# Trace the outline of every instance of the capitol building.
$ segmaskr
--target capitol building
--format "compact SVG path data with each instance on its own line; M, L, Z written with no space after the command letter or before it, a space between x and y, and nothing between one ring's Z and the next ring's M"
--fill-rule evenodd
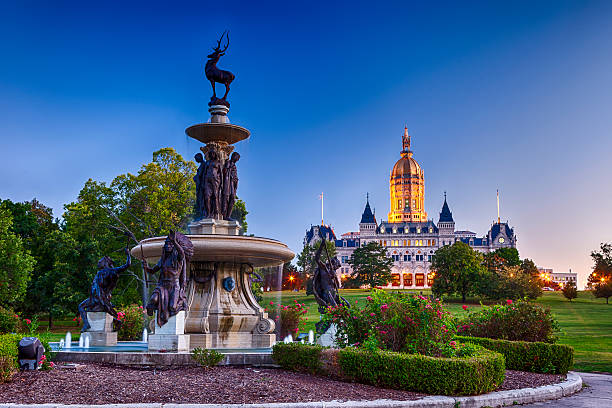
M341 268L337 271L343 279L353 273L348 262L355 248L374 241L385 247L389 255L393 259L391 288L429 288L432 284L433 278L430 272L432 258L438 248L461 240L476 250L485 253L506 247L516 247L516 236L513 228L497 219L486 234L478 238L475 232L455 230L455 222L445 195L443 204L437 223L429 219L425 207L425 182L424 171L414 158L411 148L411 137L405 127L402 139L403 148L400 157L391 170L389 183L390 187L390 210L386 220L377 221L367 198L359 226L359 231L345 233L338 239L331 227L324 225L311 227L307 232L304 243L310 245L322 238L335 241L337 256L341 263Z

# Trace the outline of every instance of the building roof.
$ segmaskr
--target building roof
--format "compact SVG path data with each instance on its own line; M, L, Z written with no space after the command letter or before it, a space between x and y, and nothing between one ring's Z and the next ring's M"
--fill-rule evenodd
M496 239L498 235L503 232L508 238L513 238L514 236L514 231L513 229L509 227L507 223L495 223L491 228L490 232L492 240Z
M439 222L454 222L452 215L452 212L451 212L447 203L446 196L446 192L445 194L444 202L441 213L440 214Z
M467 237L466 237L459 238L460 241L471 246L488 246L488 242L487 238Z
M319 226L313 226L307 231L306 236L306 242L310 243L313 239L316 232L319 238L329 240L329 241L336 240L336 236L333 230L330 226L326 225L321 225Z
M369 204L369 196L366 201L366 205L363 213L361 219L360 223L372 223L376 224L376 221Z

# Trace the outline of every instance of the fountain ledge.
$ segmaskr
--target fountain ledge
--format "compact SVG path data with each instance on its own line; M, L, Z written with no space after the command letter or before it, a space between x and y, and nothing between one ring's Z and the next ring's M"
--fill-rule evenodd
M198 366L189 352L170 352L166 353L160 352L94 352L72 351L61 350L57 354L54 361L76 363L97 363L139 367L179 367ZM280 367L273 362L271 350L261 351L241 351L223 352L223 350L217 350L226 356L218 365L244 366L267 367Z

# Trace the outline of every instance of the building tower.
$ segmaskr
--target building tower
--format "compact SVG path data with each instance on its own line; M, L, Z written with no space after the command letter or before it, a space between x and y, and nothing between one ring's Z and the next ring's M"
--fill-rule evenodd
M366 199L366 205L359 224L359 229L360 237L365 236L374 236L376 233L376 226L377 226L375 217L370 207L369 202L369 193Z
M425 184L424 177L424 173L420 166L413 157L413 153L411 150L411 138L405 126L403 137L403 149L401 152L401 157L395 164L390 175L390 196L391 200L390 211L388 215L388 222L423 222L427 221L427 215L424 204L424 190Z
M444 194L444 202L437 226L439 230L439 236L440 246L447 245L451 245L454 243L455 227L454 219L447 203L446 191Z

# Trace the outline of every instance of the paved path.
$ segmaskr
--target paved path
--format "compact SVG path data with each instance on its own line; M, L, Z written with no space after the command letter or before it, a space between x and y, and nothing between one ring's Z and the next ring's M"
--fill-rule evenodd
M522 407L571 408L608 408L612 407L612 375L585 373L577 373L582 377L583 383L587 386L584 386L582 391L572 396L563 398L559 400L555 400L544 402L522 405Z

